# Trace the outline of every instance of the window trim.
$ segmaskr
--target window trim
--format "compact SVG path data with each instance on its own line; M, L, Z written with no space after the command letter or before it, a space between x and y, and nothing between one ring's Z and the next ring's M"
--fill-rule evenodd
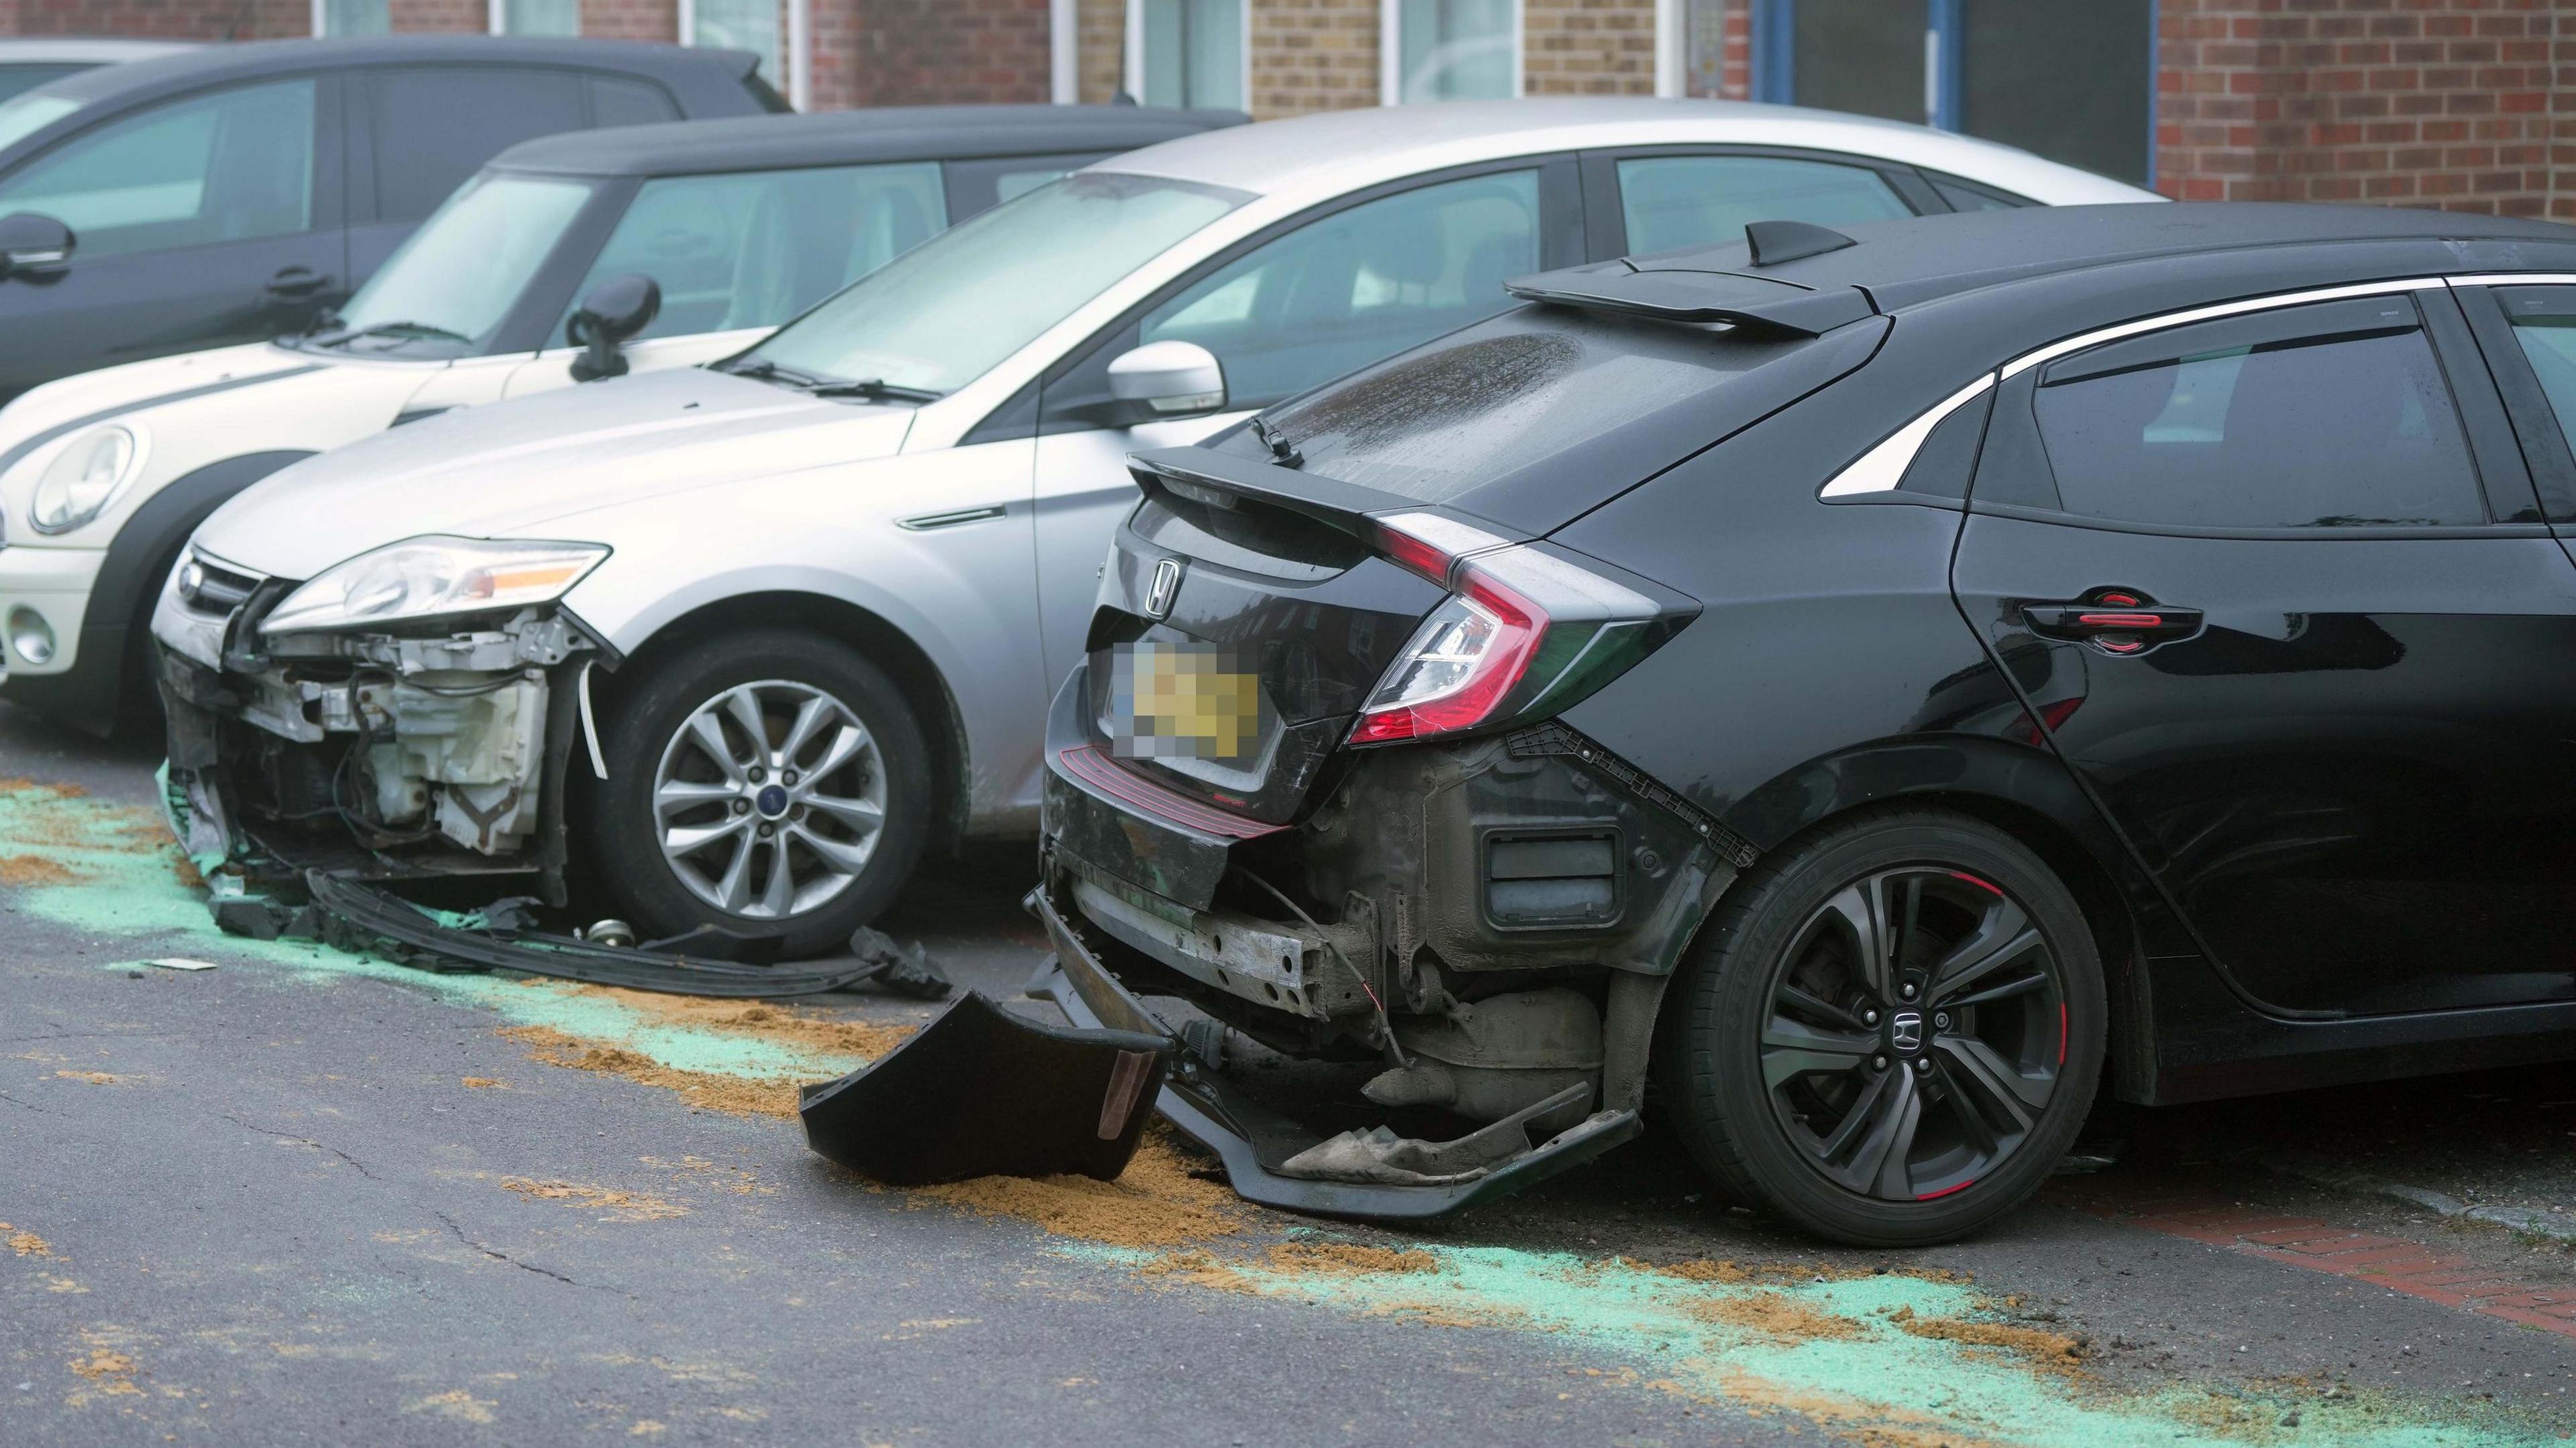
M793 111L804 112L811 107L811 0L786 0L785 22L780 38L779 64L786 72L786 98ZM696 49L697 0L676 0L675 31L677 45Z
M2450 297L2458 286L2576 284L2576 275L2537 273L2415 277L2306 289L2184 309L2090 330L2022 353L1907 422L1839 470L1818 489L1818 501L1837 503L1902 503L1957 508L1957 500L1908 496L1898 486L1935 426L1990 385L1998 388L2049 361L2107 343L2208 321L2349 298L2434 292ZM2457 395L2460 384L2449 377L2460 361L2458 339L2446 337L2442 320L2419 299L2422 330L2453 394L2451 399L2490 520L2479 524L2301 529L2169 525L2097 518L2060 509L1967 500L1970 511L2111 531L2177 536L2284 541L2409 538L2539 536L2550 531L2544 524L2504 521L2505 490L2516 477L2533 484L2519 457L2501 458L2494 441L2486 438L2483 411ZM2467 337L2479 360L2492 364L2470 328ZM2493 400L2498 411L2511 416L2500 387Z
M486 0L488 33L494 36L507 36L514 33L508 27L508 7L511 0ZM575 29L570 33L574 37L582 36L580 8L576 0L574 11Z
M1145 92L1145 61L1144 12L1146 0L1124 0L1121 65L1121 89L1141 105L1164 104L1147 99ZM1250 113L1252 96L1251 29L1253 19L1250 0L1234 0L1238 11L1238 50L1237 61L1240 104L1235 108Z
M1402 0L1378 0L1379 18L1380 104L1387 106L1402 105ZM1526 0L1512 0L1511 48L1512 63L1509 99L1526 96Z

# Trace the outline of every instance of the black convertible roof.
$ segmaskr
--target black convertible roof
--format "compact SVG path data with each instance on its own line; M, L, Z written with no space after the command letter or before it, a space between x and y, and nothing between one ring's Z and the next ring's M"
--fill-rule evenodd
M488 164L507 171L590 176L650 176L717 173L876 161L994 158L1027 155L1125 151L1207 129L1245 123L1241 112L1157 108L1123 105L1065 106L1030 104L878 108L800 115L772 115L641 125L559 134L522 142Z
M1861 289L1880 313L2001 283L2163 258L2339 244L2383 243L2391 264L2445 270L2519 269L2514 258L2527 255L2525 265L2576 266L2576 228L2545 221L2398 208L2236 202L2035 207L1925 216L1841 228L1854 244L1760 267L1742 239L1521 278L1511 284L1519 295L1677 320L1763 320L1766 313L1780 312L1782 323L1821 307L1827 295Z

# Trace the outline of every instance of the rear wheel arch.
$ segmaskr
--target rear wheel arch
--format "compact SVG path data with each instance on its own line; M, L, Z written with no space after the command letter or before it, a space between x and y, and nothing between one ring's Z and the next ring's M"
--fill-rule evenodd
M935 853L951 848L962 837L971 804L969 761L962 713L940 669L907 633L880 615L844 600L814 593L788 591L745 594L718 600L669 621L593 684L603 699L614 699L621 679L638 679L681 650L741 629L796 629L843 642L859 651L893 680L920 727L931 756L935 811L929 848Z

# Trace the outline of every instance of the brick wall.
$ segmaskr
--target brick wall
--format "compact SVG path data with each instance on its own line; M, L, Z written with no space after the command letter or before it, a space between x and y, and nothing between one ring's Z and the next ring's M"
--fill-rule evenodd
M1318 111L1378 105L1380 98L1378 0L1252 0L1250 11L1250 112L1257 120Z
M1126 0L1077 0L1077 99L1086 103L1105 103L1113 99L1123 86Z
M310 28L310 0L0 0L0 34L45 35L105 35L194 40L256 39L306 35Z
M2362 201L2519 215L2576 216L2555 164L2576 169L2575 109L2554 109L2553 61L2576 81L2576 5L2548 0L2161 0L2158 80L2158 188L2182 199Z
M673 0L580 0L579 19L581 34L591 37L661 41L676 41L677 7Z
M489 10L486 0L389 0L388 10L391 29L396 33L470 33L487 32L489 28Z
M1655 10L1653 0L1523 0L1523 91L1531 95L1581 95L1654 94Z
M1044 102L1050 99L1049 14L1048 0L816 0L814 7L813 108L874 105L1010 102Z

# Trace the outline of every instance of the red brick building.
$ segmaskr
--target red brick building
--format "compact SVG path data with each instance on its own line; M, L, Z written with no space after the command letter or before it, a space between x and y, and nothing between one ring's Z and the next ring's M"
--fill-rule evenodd
M745 46L770 56L770 76L809 108L971 101L1105 100L1122 90L1152 102L1232 106L1262 115L1464 96L1625 93L1756 98L1868 112L1986 135L2191 198L2354 200L2576 217L2576 102L2561 100L2561 80L2576 80L2576 0L0 0L0 35L94 33L221 39L395 30L566 33Z

